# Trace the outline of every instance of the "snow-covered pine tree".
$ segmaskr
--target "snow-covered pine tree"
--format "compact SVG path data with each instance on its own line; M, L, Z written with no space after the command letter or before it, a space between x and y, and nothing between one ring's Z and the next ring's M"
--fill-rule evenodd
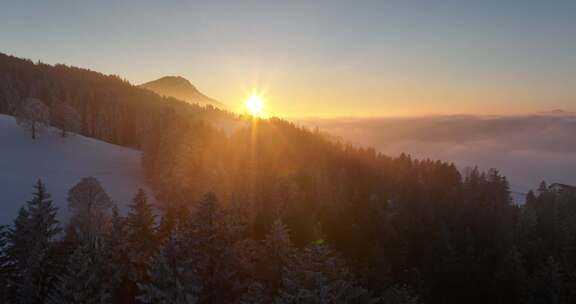
M189 216L188 210L184 204L171 202L164 205L163 213L158 229L158 239L162 242L170 238L173 234L177 234L181 233L184 223L188 220Z
M19 210L18 216L16 218L12 226L9 230L8 237L9 242L7 250L8 257L15 268L20 269L24 267L26 263L26 259L29 247L28 237L29 237L28 229L29 229L28 223L29 219L29 215L27 206L22 206Z
M282 304L293 303L320 303L324 304L333 303L359 303L368 297L365 290L360 287L355 283L352 275L345 263L343 259L333 252L326 244L320 243L315 243L304 249L304 251L296 255L286 268L283 277L283 285L274 303Z
M71 223L78 231L81 238L95 239L101 236L106 223L108 215L108 211L112 205L112 201L97 179L93 177L85 177L68 191L68 206L74 213Z
M52 285L56 267L56 259L54 255L54 237L61 231L56 216L57 210L52 204L50 196L41 180L38 180L32 200L27 202L26 208L21 209L20 213L10 234L10 242L9 252L15 263L15 282L17 302L22 303L37 303L46 298L48 290Z
M269 232L264 240L265 254L265 265L267 269L267 284L275 291L282 285L282 274L284 269L288 264L295 252L295 249L290 239L290 234L287 227L279 217L273 223Z
M50 110L48 106L42 101L36 98L31 98L29 97L22 101L16 110L15 114L16 120L18 125L22 126L25 130L30 131L32 139L36 139L41 130L45 127L49 125L50 121Z
M28 202L28 212L29 216L28 221L30 225L30 229L34 231L34 240L41 243L44 248L48 248L48 246L56 235L62 230L59 225L56 219L56 214L58 211L52 204L51 196L46 189L46 186L39 179L34 188L35 188L36 192L34 192L32 200Z
M233 249L233 256L236 269L235 277L234 275L236 292L239 296L240 303L271 303L273 297L273 293L268 285L271 285L268 278L270 277L267 267L268 263L265 246L262 241L250 239L241 239L236 242Z
M97 304L110 303L110 297L111 295L109 282L103 270L106 261L102 259L102 251L97 248L88 240L84 240L83 244L76 249L69 259L63 275L58 276L57 282L48 295L48 303L59 304L74 304L78 303L89 304Z
M139 284L140 294L139 299L145 303L189 304L193 304L198 302L198 295L201 289L201 283L192 266L192 257L182 250L182 240L179 240L177 235L173 234L169 239L164 242L159 252L152 260L149 266L148 274L149 278L148 282Z
M130 211L126 220L126 227L128 251L128 256L130 260L131 278L137 282L145 276L148 259L155 253L157 245L155 216L151 206L148 202L146 194L142 189L139 189L130 206Z
M102 238L101 244L102 248L101 253L104 261L103 270L104 276L107 278L109 286L113 296L121 289L122 283L128 276L130 268L129 266L127 238L126 231L126 219L121 216L115 203L112 208L112 214L110 219L110 223Z
M234 245L242 238L243 227L233 215L222 209L213 193L208 193L202 201L197 204L185 233L184 243L189 244L189 251L193 258L194 267L203 283L203 287L200 298L200 302L230 302L239 291L238 271L239 267ZM226 289L227 293L219 292Z
M282 219L278 218L273 223L270 231L266 237L264 242L267 249L269 253L270 257L283 264L289 261L294 252L294 248L290 238L290 233L287 226L283 223Z
M251 303L271 303L282 283L282 277L283 269L287 266L295 251L290 239L289 231L287 227L279 217L272 224L269 232L263 241L255 241L248 239L238 242L236 248L236 257L240 263L242 273L243 289L240 303L246 304Z
M113 204L112 209L112 213L110 223L111 223L110 228L107 232L107 234L117 235L116 234L124 235L125 229L126 219L121 216L117 206L116 204ZM117 237L117 241L120 240Z
M8 303L9 296L10 292L10 286L11 264L9 259L7 250L8 248L8 230L7 226L0 226L0 303Z
M109 263L111 263L111 266L118 270L123 268L127 265L121 261L126 257L127 248L126 239L127 239L126 232L126 219L121 216L116 205L113 205L112 209L112 213L109 226L104 235L102 245L106 255L110 257Z

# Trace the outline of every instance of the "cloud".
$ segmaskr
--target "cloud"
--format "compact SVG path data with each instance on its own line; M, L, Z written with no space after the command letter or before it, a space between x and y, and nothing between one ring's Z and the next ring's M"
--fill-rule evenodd
M471 116L432 116L408 118L365 118L300 120L302 124L313 127L317 126L322 130L340 137L345 141L364 146L371 146L384 153L393 156L406 153L418 158L438 159L453 162L461 168L476 165L483 169L496 168L508 177L515 191L524 192L537 186L540 181L559 182L576 185L576 115L564 112L525 116L495 117Z

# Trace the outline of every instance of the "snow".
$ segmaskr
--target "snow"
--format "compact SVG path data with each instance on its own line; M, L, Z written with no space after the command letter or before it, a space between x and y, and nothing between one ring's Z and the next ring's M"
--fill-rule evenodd
M40 177L46 185L53 198L55 206L59 208L58 219L65 222L69 215L66 198L68 190L84 177L93 176L97 178L122 212L126 212L132 197L140 187L151 193L145 186L141 164L141 152L136 150L107 143L97 140L78 135L73 135L67 138L60 137L57 130L49 128L44 130L37 140L32 140L30 134L17 125L14 117L0 114L0 225L11 224L21 206L31 198L34 184Z

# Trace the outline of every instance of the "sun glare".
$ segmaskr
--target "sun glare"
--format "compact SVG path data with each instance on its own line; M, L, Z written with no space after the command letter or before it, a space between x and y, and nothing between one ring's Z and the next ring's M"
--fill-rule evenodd
M264 102L261 96L253 95L246 100L246 108L248 112L249 113L253 116L262 117L264 114L263 110Z

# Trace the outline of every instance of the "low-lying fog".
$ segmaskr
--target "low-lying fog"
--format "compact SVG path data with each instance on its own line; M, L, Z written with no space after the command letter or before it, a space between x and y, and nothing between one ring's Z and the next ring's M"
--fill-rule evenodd
M407 118L384 118L306 119L299 122L307 126L313 127L317 126L322 130L340 137L345 141L365 146L371 146L388 155L398 155L403 152L410 154L415 157L437 159L453 162L461 168L477 165L482 169L497 168L508 177L515 192L524 193L537 186L542 180L576 185L576 114L557 112L555 113L525 116L491 117L469 116L434 116Z

